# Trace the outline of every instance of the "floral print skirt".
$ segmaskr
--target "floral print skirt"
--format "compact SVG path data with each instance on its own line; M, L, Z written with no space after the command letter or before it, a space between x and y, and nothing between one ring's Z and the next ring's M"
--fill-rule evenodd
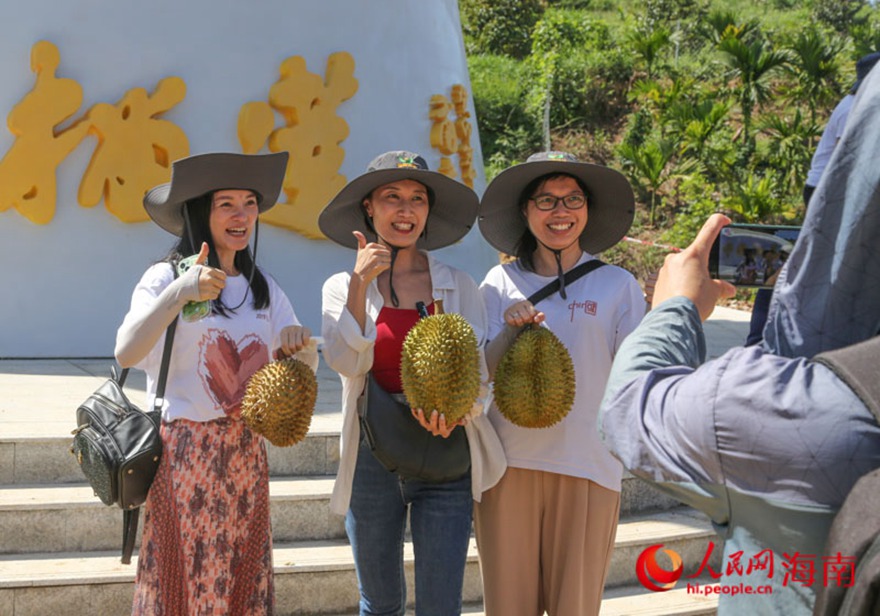
M207 422L177 420L162 424L163 458L147 499L142 543L139 553L135 592L132 613L136 615L188 616L193 615L266 615L274 612L274 597L267 458L263 439L250 431L240 420L225 418Z

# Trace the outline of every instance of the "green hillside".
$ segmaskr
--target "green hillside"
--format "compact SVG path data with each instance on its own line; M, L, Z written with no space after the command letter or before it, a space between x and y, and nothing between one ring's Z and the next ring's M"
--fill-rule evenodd
M487 0L459 0L477 117L488 177L548 145L624 171L635 189L639 207L632 237L684 247L709 213L722 210L736 221L798 224L803 215L801 192L815 146L832 109L853 84L855 59L880 48L880 9L862 0ZM626 243L605 256L642 275L662 262L665 251Z

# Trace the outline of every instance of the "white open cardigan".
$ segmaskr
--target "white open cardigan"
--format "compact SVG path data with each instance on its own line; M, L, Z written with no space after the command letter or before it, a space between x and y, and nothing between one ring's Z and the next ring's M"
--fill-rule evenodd
M384 302L375 280L368 287L366 297L366 320L364 333L346 306L351 274L344 271L329 278L323 286L322 328L324 361L340 375L342 383L343 421L339 467L330 504L333 512L344 516L348 509L360 437L356 406L357 400L363 390L365 377L373 365L373 350L376 337L376 320ZM483 411L465 426L471 457L472 491L474 499L479 501L483 492L496 484L506 470L506 460L502 445L485 413L489 405L487 380L488 376L482 351L486 335L487 315L477 285L468 274L444 264L427 254L434 298L442 300L445 312L462 314L473 327L481 350L482 393Z

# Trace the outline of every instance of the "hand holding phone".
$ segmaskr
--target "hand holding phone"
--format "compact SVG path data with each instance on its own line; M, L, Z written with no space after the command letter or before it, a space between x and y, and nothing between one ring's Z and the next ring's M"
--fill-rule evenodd
M778 273L791 253L801 228L794 226L744 224L732 224L722 228L711 249L709 257L709 273L712 278L727 281L739 287L773 288Z
M731 297L735 294L736 288L727 282L710 278L708 268L709 256L713 242L720 232L731 221L721 213L715 213L709 217L691 244L680 252L668 255L659 273L655 287L652 306L658 306L667 300L679 296L689 299L698 310L701 320L705 321L711 314L719 298Z
M195 322L211 314L213 308L213 304L211 300L205 300L203 301L189 301L183 308L181 314L182 319L187 322ZM199 261L203 254L199 253L180 260L177 264L178 275L183 275L194 265ZM200 261L204 261L203 257Z

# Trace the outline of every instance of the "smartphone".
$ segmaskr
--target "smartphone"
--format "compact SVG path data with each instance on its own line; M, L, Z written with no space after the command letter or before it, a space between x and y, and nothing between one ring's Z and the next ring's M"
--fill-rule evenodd
M709 273L712 278L724 280L740 287L772 288L775 283L775 275L790 255L800 231L799 226L786 226L743 224L731 224L722 229L711 250L709 260Z
M199 302L190 301L182 308L181 316L184 321L191 322L197 321L211 314L213 306L211 300L206 300ZM199 255L192 255L179 261L177 265L178 275L182 275L191 268L197 259Z

